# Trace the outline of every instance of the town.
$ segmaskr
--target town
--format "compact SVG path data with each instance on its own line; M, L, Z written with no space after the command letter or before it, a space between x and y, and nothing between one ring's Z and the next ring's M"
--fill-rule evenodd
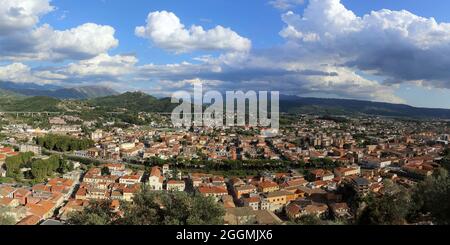
M11 224L24 225L51 225L68 223L72 214L82 211L94 202L109 201L111 209L120 216L123 205L134 202L134 197L143 189L152 192L184 192L190 195L197 194L210 199L224 210L223 224L237 225L246 224L277 225L294 223L307 217L326 222L338 222L352 224L362 212L355 201L370 196L380 197L389 194L393 185L408 190L430 177L442 166L441 162L448 159L449 121L440 120L426 121L370 116L339 117L304 115L282 115L290 119L281 125L278 135L266 129L254 127L223 127L219 128L193 127L189 129L167 127L167 117L152 113L151 118L158 118L152 125L119 124L100 119L88 122L73 115L45 115L48 127L40 128L23 122L20 116L2 115L0 158L0 215ZM425 217L423 222L432 222Z

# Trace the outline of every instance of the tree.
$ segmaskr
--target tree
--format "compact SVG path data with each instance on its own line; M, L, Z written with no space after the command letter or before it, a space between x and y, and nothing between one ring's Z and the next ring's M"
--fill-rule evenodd
M0 214L0 225L14 225L15 223L15 221L13 217L12 216Z
M0 225L14 225L16 223L13 217L7 214L10 210L10 208L8 207L0 207Z
M125 206L124 211L124 215L122 222L126 224L139 225L204 225L223 224L224 209L211 198L207 198L200 195L190 195L184 192L154 192L145 189L134 197L132 205Z
M93 202L81 212L74 212L70 213L67 221L69 224L82 225L109 225L113 224L117 216L111 208L111 201L99 201L97 202Z
M110 208L110 202L96 202L88 208L80 212L72 213L69 217L69 224L86 225L86 224L95 225L108 225L112 224L129 225L206 225L223 224L224 208L212 199L199 195L190 195L184 192L160 192L150 191L143 187L141 192L137 193L133 199L133 202L127 203L121 203L121 208L123 212L122 217L118 217Z
M7 173L6 172L7 177L16 178L17 180L17 178L20 173L20 168L21 162L20 157L16 156L14 156L6 159L5 161Z
M307 165L306 163L306 167L313 168L322 168L331 170L338 167L342 166L342 164L337 161L334 161L330 158L314 158L310 160L310 161Z
M52 155L49 159L43 160L38 160L34 161L31 165L31 171L33 178L37 181L35 182L39 182L43 181L46 177L52 176L55 172L59 172L65 168L64 164L66 164L65 160L60 157L61 156L56 155Z
M295 220L294 224L303 225L320 225L322 224L322 220L317 217L318 216L312 215L304 215Z
M315 215L304 215L293 221L292 221L288 224L299 225L344 225L345 223L344 221L338 220L333 220L335 221L329 220L324 220L320 218Z
M92 140L85 138L80 139L68 136L60 135L56 135L50 134L43 137L36 138L36 143L41 146L47 149L52 150L63 152L69 151L80 150L84 150L89 148L93 146L94 142Z
M101 168L101 174L102 176L106 176L111 174L109 168L105 166Z
M225 211L223 207L215 202L215 200L211 197L204 197L201 195L196 195L192 198L193 200L193 206L191 216L187 220L187 225L216 225L223 224L223 216L225 215ZM185 192L180 192L183 193Z
M31 172L34 179L39 182L43 181L46 176L47 176L48 168L48 167L45 161L43 160L38 160L32 163Z
M23 175L20 169L24 167L29 167L30 163L31 165L31 160L34 155L33 153L29 152L25 153L21 153L18 155L6 158L5 162L6 166L7 173L7 177L13 178L17 180L23 179Z
M443 158L440 162L441 166L447 170L448 172L450 169L450 148L446 148L443 152L442 154Z
M411 206L411 193L403 187L388 181L389 182L385 182L385 189L383 195L380 197L375 196L374 194L370 194L366 199L366 205L367 205L358 218L356 223L363 225L398 225L405 224L408 213L409 214Z
M74 167L73 163L69 161L67 161L67 157L62 157L64 158L60 158L59 162L59 166L57 170L57 172L63 174L68 172L73 171Z
M420 213L425 214L430 213L433 220L439 224L447 225L450 224L450 208L448 204L450 201L450 181L448 171L442 168L441 168L432 175L417 185L413 192L414 210L414 214Z

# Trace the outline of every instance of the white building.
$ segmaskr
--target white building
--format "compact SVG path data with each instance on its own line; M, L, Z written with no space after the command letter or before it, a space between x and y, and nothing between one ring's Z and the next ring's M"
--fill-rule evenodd
M91 136L91 140L96 141L100 140L101 138L102 140L103 135L103 131L98 129L96 130L93 132L92 132Z
M161 169L160 171L159 167L152 167L148 183L147 183L149 186L151 190L163 190L163 184L164 178L161 173Z
M364 159L363 162L364 167L370 168L374 168L378 169L380 168L384 168L390 165L391 165L392 162L389 160L384 160L376 158L367 158L369 159Z
M23 153L26 152L32 152L36 155L41 155L42 151L42 148L39 146L28 145L22 144L24 145L20 145L20 147L19 151Z
M185 183L184 181L170 180L169 180L166 187L167 191L184 191L185 189Z
M134 143L123 143L120 145L120 149L123 150L127 150L132 149L137 145Z
M119 180L119 183L123 184L132 185L140 183L142 179L142 174L138 173L137 174L129 175L122 176Z

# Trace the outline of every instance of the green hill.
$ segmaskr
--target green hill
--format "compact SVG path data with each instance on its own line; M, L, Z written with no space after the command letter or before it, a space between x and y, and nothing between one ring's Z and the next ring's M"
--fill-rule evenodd
M19 94L14 92L2 89L0 89L0 99L11 98L24 98L25 96Z
M178 105L171 103L170 98L159 99L153 96L140 92L128 92L123 94L85 100L61 100L53 98L41 96L35 97L27 97L5 90L0 90L0 112L22 111L35 112L45 111L54 112L59 112L65 110L64 107L68 108L67 103L75 103L75 108L81 108L82 115L89 115L93 118L100 116L109 116L108 112L127 112L126 115L132 115L138 112L171 112ZM363 114L396 117L427 118L439 118L450 119L450 110L444 109L418 108L406 105L364 101L340 99L306 98L291 96L281 96L280 101L280 111L290 113L302 113L320 115L358 115ZM96 107L96 110L87 110L88 107Z
M19 94L6 90L0 89L0 111L8 111L8 109L7 108L12 105L25 98L25 96Z
M435 118L450 119L450 110L446 109L419 108L401 104L395 104L379 102L362 101L358 100L338 99L312 98L295 97L286 99L287 98L280 97L280 112L313 114L318 115L356 115L360 114L396 117L427 118Z
M13 112L11 111L28 112L41 112L45 111L52 112L56 112L60 111L57 105L61 102L60 100L48 97L30 97L26 98L22 97L17 97L8 99L4 97L1 97L0 102L0 110L5 111Z
M168 112L172 111L176 104L172 104L169 98L160 99L141 92L127 92L127 93L99 98L92 99L88 101L91 105L99 107L112 111L116 111L121 109L125 109L129 111L136 112L142 111L145 112Z

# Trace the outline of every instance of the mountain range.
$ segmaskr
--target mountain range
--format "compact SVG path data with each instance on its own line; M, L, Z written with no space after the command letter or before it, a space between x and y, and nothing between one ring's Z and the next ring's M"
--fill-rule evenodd
M54 85L42 85L31 83L17 83L0 81L0 89L4 91L8 91L19 95L28 96L43 96L61 99L87 99L99 97L103 97L112 95L116 95L119 93L114 90L110 88L102 86L84 86L69 88L62 87Z
M52 111L61 100L82 100L91 105L111 111L121 108L131 111L162 112L171 112L176 105L171 103L170 98L157 98L142 92L128 92L121 94L109 88L100 86L86 86L82 87L66 88L53 85L19 84L8 82L0 82L0 108L4 111L34 111L44 107L47 111ZM280 95L280 112L322 115L373 115L395 117L426 119L435 118L450 119L450 109L417 108L407 105L344 99L308 98L304 97Z
M359 114L395 117L426 118L433 118L450 119L450 109L419 108L403 104L396 104L380 102L375 102L358 100L342 99L310 98L291 96L288 97L280 96L280 111L290 113L316 114L323 115L357 115Z

